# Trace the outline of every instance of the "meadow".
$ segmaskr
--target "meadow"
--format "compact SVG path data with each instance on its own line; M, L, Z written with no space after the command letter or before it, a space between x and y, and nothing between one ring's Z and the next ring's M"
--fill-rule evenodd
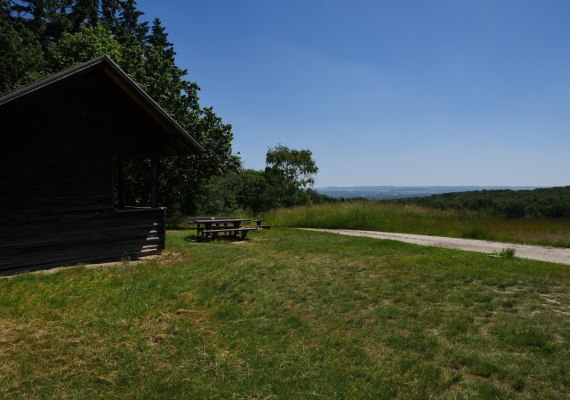
M493 399L569 398L570 390L570 271L566 266L509 258L492 258L479 254L289 229L273 229L252 234L248 242L193 243L190 230L168 231L167 251L162 257L137 263L128 262L98 268L72 267L53 272L28 273L0 280L0 398L74 399L78 398L167 399L321 399L464 398Z
M411 204L381 201L369 201L363 200L321 204L276 210L268 215L269 222L275 226L341 229L350 229L408 233L500 241L504 242L537 244L561 247L570 247L570 219L520 218L504 218L488 216L472 211L450 209L444 210Z

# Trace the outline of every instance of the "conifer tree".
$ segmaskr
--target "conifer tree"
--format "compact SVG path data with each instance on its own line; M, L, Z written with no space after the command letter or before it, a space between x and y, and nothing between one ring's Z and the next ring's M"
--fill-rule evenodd
M189 82L184 79L187 71L178 67L175 62L175 52L172 44L168 40L168 36L159 19L155 18L152 25L151 31L147 39L147 45L145 49L145 87L148 93L164 108L176 118L185 119L186 113L193 112L195 117L200 108L198 102L198 86L194 83Z
M134 41L138 43L144 43L149 29L148 26L148 21L140 22L139 18L145 14L138 10L136 4L136 0L124 0L120 2L120 9L118 21L116 25L117 29L117 36L119 41L124 43L131 42L135 39Z
M117 13L120 7L119 0L101 0L101 20L108 28L112 28L116 24L117 20Z
M100 0L76 0L72 7L71 18L73 25L73 31L78 31L82 25L86 25L91 27L96 26L99 22L99 6Z
M8 24L13 23L13 1L11 0L0 0L0 24Z
M148 21L140 22L139 18L145 14L137 9L135 0L120 0L118 16L115 22L111 27L117 41L122 45L123 51L123 62L121 66L137 83L141 83L145 80L144 59L144 49L146 42L146 38L148 31Z
M22 0L17 3L14 3L13 9L20 17L20 19L25 19L27 28L37 35L42 43L47 43L47 38L45 34L46 26L47 4L47 0Z
M58 40L63 32L71 30L72 28L70 17L67 12L70 8L71 4L71 0L21 0L17 1L9 1L12 3L11 10L13 21L24 26L34 34L45 50L50 43Z

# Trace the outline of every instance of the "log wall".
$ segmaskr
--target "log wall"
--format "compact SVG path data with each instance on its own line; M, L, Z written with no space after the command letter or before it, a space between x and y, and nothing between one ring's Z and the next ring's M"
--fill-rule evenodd
M0 225L0 273L11 273L22 270L28 270L83 263L127 259L136 259L143 256L158 254L164 249L165 237L164 209L145 209L103 212L98 210L78 212L74 214L66 212L60 214L15 216L5 219L6 224Z
M164 209L155 209L113 210L113 159L119 156L151 154L164 138L151 134L157 130L156 124L140 113L133 103L98 75L84 76L82 81L42 92L2 106L0 110L0 273L79 263L134 258L159 253L164 247Z

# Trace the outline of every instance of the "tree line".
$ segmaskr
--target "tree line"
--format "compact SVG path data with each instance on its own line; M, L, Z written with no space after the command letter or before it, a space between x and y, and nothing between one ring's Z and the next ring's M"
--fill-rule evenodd
M243 170L240 157L232 153L233 126L226 123L211 108L199 105L199 85L187 79L188 71L177 66L174 48L160 19L154 18L151 23L143 19L144 13L138 8L135 0L0 0L0 93L6 93L64 69L105 54L114 61L166 111L205 148L202 154L167 158L161 161L161 203L169 209L170 214L222 213L240 209L247 211L257 212L280 206L290 206L318 201L323 198L310 189L318 169L309 150L295 150L279 145L267 151L267 168L263 171ZM132 205L150 205L150 188L137 169L141 166L131 165L126 167L126 203Z
M487 190L441 194L427 197L402 200L397 200L397 202L417 205L440 209L450 209L472 211L485 215L509 218L570 218L570 186L562 187L527 190Z

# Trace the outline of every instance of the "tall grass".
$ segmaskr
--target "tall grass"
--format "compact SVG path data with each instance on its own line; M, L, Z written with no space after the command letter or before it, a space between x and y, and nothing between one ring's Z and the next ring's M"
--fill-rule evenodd
M401 232L408 231L420 231L426 234L449 234L451 230L460 226L460 221L454 211L433 210L412 205L404 205L400 204L363 201L361 202L348 202L299 207L290 209L281 209L270 216L271 223L277 226L322 228L334 228Z
M413 205L373 201L357 201L297 207L289 209L279 209L266 216L272 225L283 227L296 227L367 230L408 233L504 241L518 243L530 243L570 247L570 220L566 219L551 220L543 219L509 219L485 217L472 213L467 213L454 210L441 210Z

